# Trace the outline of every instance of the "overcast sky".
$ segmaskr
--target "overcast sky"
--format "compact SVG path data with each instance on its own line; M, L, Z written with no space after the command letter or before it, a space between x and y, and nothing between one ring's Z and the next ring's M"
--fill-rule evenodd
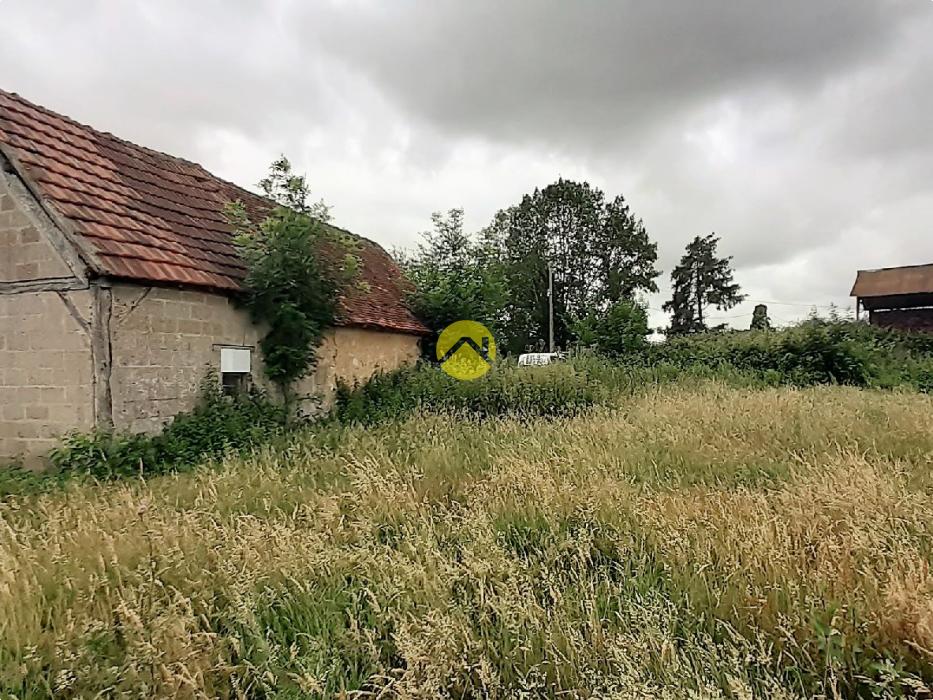
M752 300L768 300L773 319L788 321L808 315L809 305L852 304L848 296L856 269L933 262L933 2L929 0L797 0L481 1L117 0L0 0L0 86L92 126L199 163L226 178L251 187L281 152L310 177L315 194L331 205L335 222L390 247L414 245L433 211L463 206L470 230L486 225L496 211L560 177L587 180L610 195L623 194L659 245L662 293L649 300L658 309L668 293L668 276L689 238L714 231L722 236L722 251L735 256L737 279ZM716 316L747 327L753 302ZM664 313L652 311L656 326L666 322Z

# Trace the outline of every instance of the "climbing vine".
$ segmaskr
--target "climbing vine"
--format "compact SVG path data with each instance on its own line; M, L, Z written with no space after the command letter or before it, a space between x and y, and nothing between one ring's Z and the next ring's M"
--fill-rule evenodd
M247 269L242 300L254 323L263 324L268 329L260 342L266 374L281 390L287 404L291 401L293 384L313 370L318 361L317 352L326 331L336 320L338 298L355 273L357 262L352 238L328 225L329 213L323 202L310 203L309 187L304 176L293 174L288 158L282 157L271 165L269 175L258 184L275 206L260 223L251 221L243 203L238 201L227 206L226 214L235 232L235 245Z

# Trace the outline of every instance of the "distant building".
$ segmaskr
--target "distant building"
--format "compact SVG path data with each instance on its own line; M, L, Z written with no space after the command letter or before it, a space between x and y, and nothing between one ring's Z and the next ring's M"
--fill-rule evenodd
M850 295L856 297L856 310L864 309L868 311L870 324L874 325L905 330L933 332L933 264L858 271L856 280Z

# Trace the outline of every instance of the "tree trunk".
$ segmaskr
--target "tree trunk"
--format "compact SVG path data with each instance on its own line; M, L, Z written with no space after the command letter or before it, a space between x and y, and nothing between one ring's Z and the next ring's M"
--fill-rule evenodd
M293 424L293 420L295 398L293 389L291 383L287 383L283 382L278 384L282 396L283 404L285 411L285 416L286 426L290 426Z
M697 268L695 279L695 289L697 308L697 314L699 329L705 328L703 317L703 291L701 288L700 274Z

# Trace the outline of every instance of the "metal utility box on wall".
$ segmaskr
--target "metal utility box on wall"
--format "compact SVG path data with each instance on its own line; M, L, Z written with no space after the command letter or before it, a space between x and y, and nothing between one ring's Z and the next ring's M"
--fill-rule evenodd
M221 373L251 373L251 348L229 347L221 347Z

